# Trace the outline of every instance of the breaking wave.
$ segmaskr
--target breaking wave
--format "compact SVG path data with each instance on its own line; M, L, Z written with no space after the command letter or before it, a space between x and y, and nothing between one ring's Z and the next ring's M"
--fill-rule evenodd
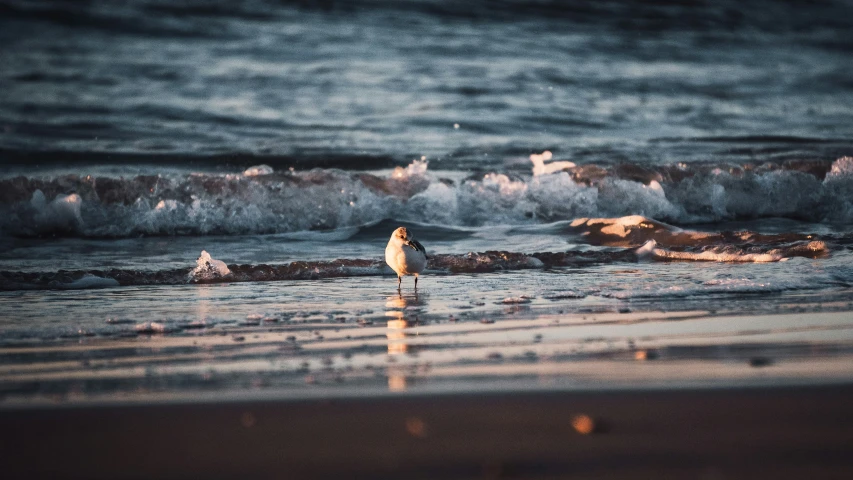
M566 160L545 164L542 155L535 155L533 175L513 175L495 173L452 179L453 173L431 172L424 160L381 174L325 169L278 172L267 166L258 166L240 174L209 174L205 173L142 175L133 177L85 176L19 177L0 179L0 232L21 237L60 235L91 237L124 237L144 235L187 235L287 233L341 229L374 224L384 219L453 226L518 225L570 220L582 217L615 217L639 215L678 225L773 217L832 223L853 223L853 157L843 157L833 162L810 161L741 165L678 164L659 167L576 165Z

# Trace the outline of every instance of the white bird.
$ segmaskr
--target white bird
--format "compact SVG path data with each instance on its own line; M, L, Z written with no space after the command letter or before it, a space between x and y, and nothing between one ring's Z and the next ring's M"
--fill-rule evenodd
M386 263L397 273L398 279L398 291L400 288L403 276L408 275L415 275L415 288L417 288L418 276L424 269L429 258L423 245L413 238L408 230L404 227L400 227L394 231L386 247L385 254Z

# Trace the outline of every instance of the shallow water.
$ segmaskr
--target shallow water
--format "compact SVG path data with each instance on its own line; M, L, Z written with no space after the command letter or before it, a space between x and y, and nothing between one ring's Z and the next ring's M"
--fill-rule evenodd
M127 287L81 290L17 291L0 293L0 305L5 313L0 360L4 400L9 404L37 401L116 401L193 398L214 393L222 397L271 396L280 398L529 389L580 389L822 383L848 380L853 341L853 289L833 275L836 266L832 260L795 259L785 263L785 276L772 270L780 264L680 263L640 263L483 274L424 275L416 293L409 279L397 294L393 275L314 280Z

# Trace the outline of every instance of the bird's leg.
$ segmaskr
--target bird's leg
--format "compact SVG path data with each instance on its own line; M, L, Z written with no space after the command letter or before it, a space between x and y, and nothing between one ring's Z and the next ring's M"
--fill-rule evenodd
M415 290L417 289L418 279L418 274L415 274L414 286Z
M402 277L398 275L398 292L401 288Z

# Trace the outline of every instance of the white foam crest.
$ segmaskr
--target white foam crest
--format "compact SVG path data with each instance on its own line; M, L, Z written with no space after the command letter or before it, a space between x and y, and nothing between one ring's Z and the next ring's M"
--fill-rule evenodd
M80 229L83 225L81 211L83 202L81 196L75 193L69 194L58 194L52 201L48 203L44 194L41 190L35 190L29 203L33 211L33 227L38 232L58 230L70 231Z
M635 252L639 260L647 260L653 257L658 243L654 240L650 240L642 246L636 249Z
M762 280L746 278L722 278L709 280L700 284L687 283L679 285L660 286L656 285L644 286L638 288L610 293L606 296L625 300L635 298L678 297L695 297L699 298L712 294L769 293L808 288L812 285L812 279L784 279L776 278Z
M569 224L574 227L578 227L584 225L592 226L601 225L605 225L601 232L613 235L626 236L629 228L643 226L643 224L650 224L658 228L664 229L675 232L683 231L680 228L647 218L641 215L629 215L615 218L577 218Z
M88 275L72 282L55 285L59 288L64 289L85 289L106 288L117 287L120 285L118 281L112 278L95 276L96 275Z
M828 218L835 221L846 222L853 222L853 157L846 156L838 159L834 162L823 183L828 202L826 202L829 207Z
M715 179L702 175L684 179L679 185L671 187L669 196L675 204L679 205L688 212L690 216L698 221L713 221L731 217L726 207L726 187L714 182Z
M401 216L407 219L415 219L421 215L421 222L448 225L453 225L459 223L459 191L455 188L440 182L432 182L426 190L415 195L409 199L405 206L406 212Z
M537 258L531 256L527 258L527 265L532 268L543 268L544 266L544 262L543 262Z
M595 215L598 210L597 206L600 192L594 187L589 187L575 183L567 173L561 172L554 174L536 177L531 180L528 197L536 204L536 216L547 221L572 218L583 216Z
M467 180L457 187L435 181L424 191L412 197L404 208L407 220L465 226L477 225L522 224L534 221L571 218L595 211L597 192L595 188L578 185L565 173L561 173L535 178L529 181L511 178L507 175L491 173L483 176L481 180ZM399 218L398 214L392 214L392 218Z
M466 225L486 225L504 222L516 222L524 217L526 212L534 212L535 204L527 199L527 184L522 180L514 180L503 174L486 174L481 181L473 180L467 180L457 189L457 216L462 218Z
M533 164L532 170L534 177L548 175L566 170L577 166L573 162L565 161L556 161L548 164L544 163L552 160L553 156L552 152L547 150L539 154L532 154L528 157Z
M140 334L167 333L168 333L172 330L164 324L159 322L143 322L145 323L138 324L134 326L135 331Z
M684 212L674 217L682 222L716 221L729 218L744 217L749 218L775 216L782 217L809 217L822 216L826 192L821 183L815 176L800 171L776 170L762 173L744 172L731 173L720 169L708 174L698 174L669 187L666 195Z
M720 279L713 279L702 283L703 291L713 293L726 292L749 293L756 292L754 293L776 292L796 289L807 288L813 285L813 279L800 279L796 278L788 279L777 278L762 280L746 278L724 278Z
M426 160L416 160L406 167L397 167L387 177L329 169L256 175L174 174L155 178L117 179L68 185L58 180L50 185L79 191L47 198L42 190L35 190L26 201L0 205L0 229L15 235L36 235L53 232L75 232L85 236L190 235L332 231L366 225L390 218L414 222L473 227L504 224L519 225L575 219L579 217L617 217L641 215L661 221L681 224L773 216L833 222L853 222L853 157L838 158L823 182L810 174L793 170L750 171L718 169L713 172L699 172L678 181L650 180L648 184L609 176L585 183L576 182L570 172L560 171L530 176L513 176L499 173L453 182L430 171Z
M705 250L700 252L676 251L660 248L652 247L650 251L652 257L659 260L701 261L710 262L760 263L775 262L786 258L782 253L774 251L761 253L718 251L713 249ZM646 245L640 249L646 248Z
M268 165L262 164L250 167L243 172L243 175L247 177L251 177L263 175L269 175L274 173L274 169Z
M644 186L651 191L655 192L659 197L665 198L665 192L661 184L656 180L651 180L648 185Z
M106 215L117 220L91 228L89 233L99 235L121 235L133 230L151 234L195 233L200 234L253 232L257 233L290 232L333 229L366 224L385 217L393 200L370 190L361 181L333 171L325 172L311 172L304 174L305 182L301 185L294 185L288 182L258 182L249 178L223 178L213 177L204 181L216 182L213 188L197 189L187 200L159 199L155 202L141 197L132 206L114 205L103 205Z
M224 277L231 274L230 270L224 262L220 260L213 259L208 252L203 249L200 256L197 260L197 267L191 271L189 275L189 281L195 282L212 280Z
M827 179L832 180L841 177L853 177L853 157L847 156L839 158L835 161L833 163L830 170L827 175Z
M414 161L405 168L397 166L392 173L392 178L397 179L404 179L421 176L425 175L428 168L428 161L424 160L412 160Z
M672 204L667 198L659 184L651 188L639 182L609 178L601 182L598 188L598 211L607 216L622 216L628 214L636 214L659 219L679 219L684 217L685 213L683 209Z
M680 251L657 247L656 245L650 245L653 241L649 242L641 248L647 256L650 253L653 258L660 260L671 260L694 261L750 263L762 263L784 261L794 257L803 256L809 257L825 253L828 247L824 241L813 240L806 244L785 246L764 251L751 251L729 245L708 248L701 251Z

